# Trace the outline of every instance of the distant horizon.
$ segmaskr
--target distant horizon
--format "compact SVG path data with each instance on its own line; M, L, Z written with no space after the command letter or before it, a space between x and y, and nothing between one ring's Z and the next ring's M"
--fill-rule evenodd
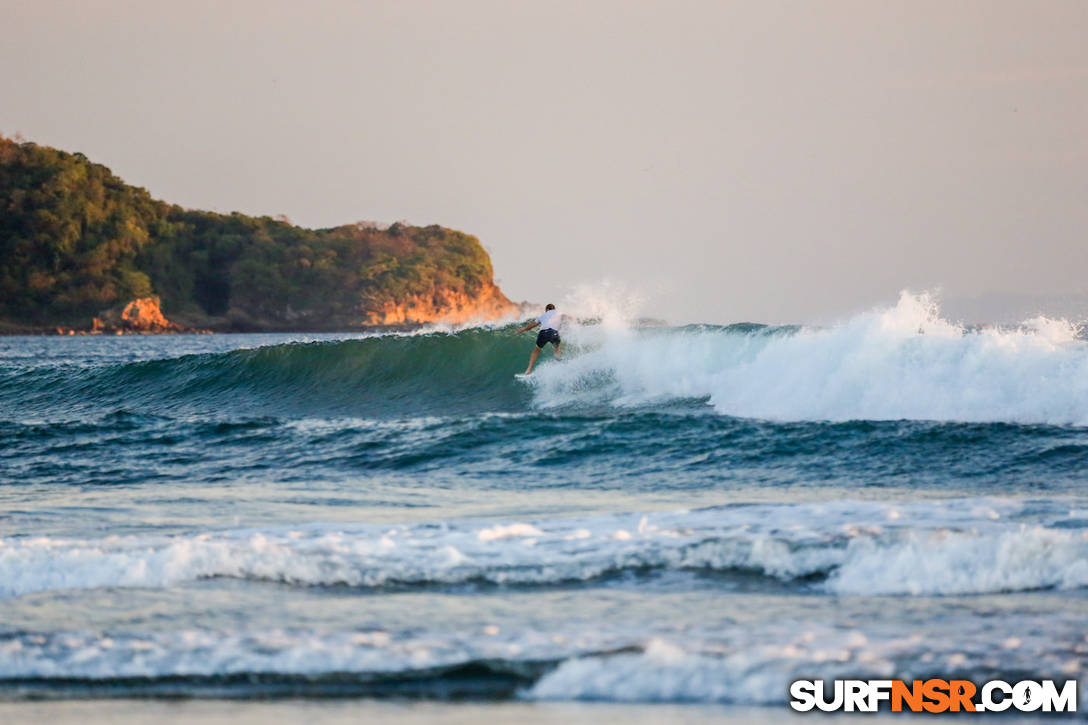
M11 71L0 78L0 132L87 156L158 198L192 209L286 217L302 227L325 228L369 219L441 225L475 235L490 253L499 285L514 300L557 299L605 279L642 297L645 315L683 322L824 323L893 303L902 289L939 291L950 300L1027 296L1074 298L1087 293L1088 230L1088 45L1088 4L1067 0L1031 7L1012 2L914 3L896 8L844 0L791 3L539 2L324 2L305 7L279 1L154 5L114 0L97 3L0 1L9 29L0 60Z

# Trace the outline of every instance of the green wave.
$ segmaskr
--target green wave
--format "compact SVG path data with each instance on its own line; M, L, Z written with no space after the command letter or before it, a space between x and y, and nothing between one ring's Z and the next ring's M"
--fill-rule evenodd
M8 398L26 411L114 407L136 412L173 413L274 413L406 414L453 414L472 411L525 408L531 392L512 377L523 370L532 347L530 337L512 335L510 330L471 329L458 332L387 336L327 342L295 343L93 368L64 367L29 370L0 379L0 399Z

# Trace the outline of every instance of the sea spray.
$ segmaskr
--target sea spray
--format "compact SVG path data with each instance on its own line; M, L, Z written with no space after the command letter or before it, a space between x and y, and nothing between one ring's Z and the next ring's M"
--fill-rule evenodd
M829 328L762 328L740 334L721 328L648 329L626 337L583 327L574 336L584 353L560 366L542 369L533 402L542 406L610 403L619 406L640 406L681 399L705 399L721 414L784 421L815 420L924 420L1071 424L1088 425L1088 346L1066 322L1037 319L1013 329L968 329L941 318L931 299L904 293L896 307L864 313Z

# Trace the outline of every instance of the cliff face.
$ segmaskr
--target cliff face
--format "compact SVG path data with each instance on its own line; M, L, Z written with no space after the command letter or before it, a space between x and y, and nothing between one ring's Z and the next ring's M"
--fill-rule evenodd
M439 291L429 295L418 295L402 300L388 302L366 314L365 324L376 325L391 325L421 323L440 323L459 324L500 320L515 316L519 310L494 284L488 284L478 294L471 296L461 292Z
M147 191L127 185L106 168L80 155L0 138L0 329L72 327L76 330L166 332L181 330L175 323L219 330L333 330L378 325L494 320L514 313L514 307L494 283L490 259L476 237L439 226L354 224L326 229L305 229L283 219L187 210L153 199Z

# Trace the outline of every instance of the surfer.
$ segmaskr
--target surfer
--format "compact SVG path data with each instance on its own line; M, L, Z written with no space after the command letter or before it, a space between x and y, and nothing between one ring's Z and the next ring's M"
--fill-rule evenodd
M557 311L554 304L547 304L543 314L517 331L518 335L539 325L541 329L537 336L536 345L531 354L528 366L525 375L530 375L542 349L548 343L553 344L555 357L561 359L561 342L559 331L562 315Z

